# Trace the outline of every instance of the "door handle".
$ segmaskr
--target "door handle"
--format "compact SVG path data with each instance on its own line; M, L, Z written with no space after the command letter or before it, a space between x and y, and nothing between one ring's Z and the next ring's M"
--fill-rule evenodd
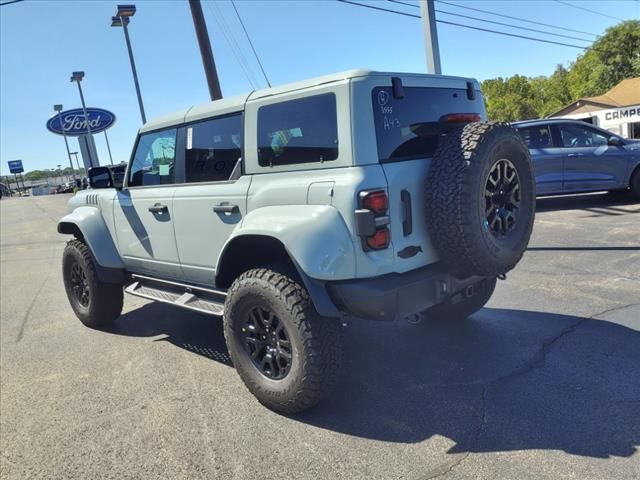
M581 157L584 155L581 153L570 153L566 156L571 157Z
M239 213L239 206L234 204L218 204L213 207L213 211L216 213L223 213L228 214Z
M165 205L161 205L160 203L156 203L156 204L148 208L149 212L160 214L168 213L168 207Z

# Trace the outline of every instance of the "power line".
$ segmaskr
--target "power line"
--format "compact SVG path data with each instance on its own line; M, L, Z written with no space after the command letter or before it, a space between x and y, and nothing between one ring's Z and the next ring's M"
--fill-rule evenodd
M244 74L244 75L248 82L254 90L258 89L257 83L258 83L253 75L247 62L233 36L224 18L214 2L204 2L208 6L213 4L216 10L211 9L214 19L218 25L230 48L232 53Z
M450 22L442 20L435 20L439 23L447 24L465 28L483 31L501 35L514 37L524 39L546 43L569 47L585 50L589 49L590 47L581 46L563 43L550 40L536 38L527 36L504 32L497 31L488 29Z
M234 9L238 19L242 27L246 37L251 47L255 57L259 65L263 75L266 81L268 86L271 87L271 85L259 57L253 44L247 31L240 15L233 0L230 1Z
M543 26L562 30L571 31L575 33L579 33L591 35L597 38L599 35L588 32L577 30L550 24L545 23L502 14L497 13L489 11L461 5L441 0L435 0L440 3L460 8L479 12L519 21Z
M20 2L25 1L23 0L10 0L2 3L0 3L0 6L3 6Z
M439 13L483 22L498 25L539 33L565 38L588 42L592 42L592 40L588 39L551 32L511 24L465 15L462 14L435 9L435 12ZM390 2L418 8L420 7L418 5L412 4L397 0L387 0Z
M620 21L624 21L624 19L606 14L593 10L583 7L559 0L554 0L558 3L568 6L595 14L605 17L606 17Z
M459 14L436 9L434 10L438 13L455 16L459 17L483 22L493 24L514 28L522 30L545 34L560 37L576 40L592 43L592 40L588 39L555 33L542 30L534 29L501 22L483 19L476 17Z
M358 6L372 9L386 12L393 13L409 17L417 18L421 18L421 16L389 9L384 8L366 4L363 4L348 0L337 0L338 2L350 4Z
M521 35L478 27L451 22L443 20L436 20L436 22L449 25L501 35L545 43L569 47L576 48L583 50L589 49L590 47L568 44L560 42ZM420 16L375 6L363 4L348 0L337 0L338 2L350 4L357 6L368 8L415 18L421 18Z

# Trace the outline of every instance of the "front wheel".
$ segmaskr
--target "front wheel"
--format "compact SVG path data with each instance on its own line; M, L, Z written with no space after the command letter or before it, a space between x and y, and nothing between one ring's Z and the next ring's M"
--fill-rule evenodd
M67 243L63 255L63 278L66 292L73 311L83 324L92 328L98 328L106 326L120 316L123 306L123 294L122 285L102 282L99 278L95 267L93 255L86 244L76 239Z
M459 321L465 319L483 307L490 299L495 289L496 283L496 278L488 278L479 282L474 285L473 294L454 303L450 300L434 306L424 311L423 314L427 319L450 321Z
M320 317L316 312L305 288L292 278L268 269L261 268L247 271L235 280L228 292L225 304L224 323L224 333L230 356L239 375L251 393L263 404L274 411L289 414L307 409L320 402L333 388L338 378L341 351L340 328L336 320Z

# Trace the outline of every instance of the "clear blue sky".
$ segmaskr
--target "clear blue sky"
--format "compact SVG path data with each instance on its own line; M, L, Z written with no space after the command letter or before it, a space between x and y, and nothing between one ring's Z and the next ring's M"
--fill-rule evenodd
M55 103L62 103L66 109L80 106L77 88L68 81L72 70L85 70L83 86L88 105L112 110L119 120L108 132L115 161L128 160L140 119L122 29L110 27L110 19L116 10L117 1L74 1L28 0L0 7L0 119L1 135L0 174L8 174L7 160L23 159L26 171L68 165L63 139L47 131L45 125ZM423 38L420 20L330 1L258 1L240 0L236 3L273 85L356 67L384 70L426 72ZM208 100L208 92L187 0L140 1L129 28L148 119ZM550 74L558 63L567 64L582 50L534 42L438 24L443 73L483 79L518 74L533 76ZM203 2L224 96L238 94L252 89L221 31L217 15L224 15L262 88L265 84L244 38L231 4L225 0ZM459 4L599 34L618 21L551 1L478 1L449 0ZM640 1L609 1L569 2L626 20L640 17ZM437 3L438 9L510 23L506 20ZM440 19L514 32L514 30L441 14ZM370 4L418 14L417 9L379 0ZM103 134L95 136L102 165L109 162ZM520 31L523 34L584 45L588 43ZM78 150L77 140L71 139L71 150ZM591 38L580 34L552 30L560 33Z

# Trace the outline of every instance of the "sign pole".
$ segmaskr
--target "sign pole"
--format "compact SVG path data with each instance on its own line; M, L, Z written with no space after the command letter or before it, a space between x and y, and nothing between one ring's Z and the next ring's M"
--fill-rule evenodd
M76 174L73 165L67 138L62 121L61 114L59 110L58 113L58 118L60 126L61 131L63 132L63 135L70 165L74 181L76 180Z

